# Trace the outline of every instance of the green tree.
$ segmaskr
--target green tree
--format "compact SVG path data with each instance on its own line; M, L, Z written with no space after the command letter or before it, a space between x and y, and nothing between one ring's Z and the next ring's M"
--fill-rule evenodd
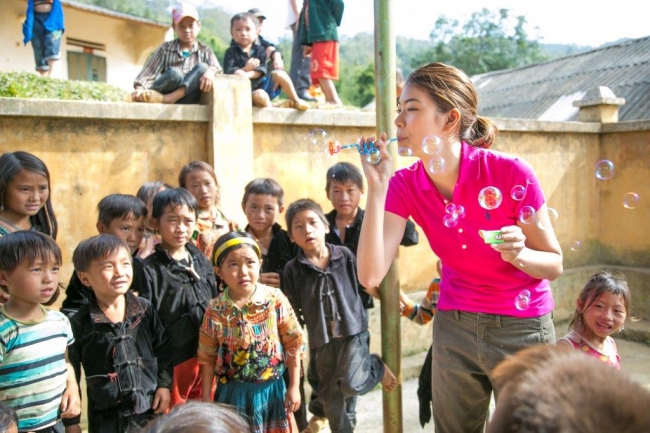
M497 14L485 8L478 12L474 12L466 23L462 24L457 20L451 20L443 15L438 19L430 35L430 39L433 45L423 53L412 58L410 66L415 67L435 61L451 64L463 70L470 76L491 71L514 68L539 62L548 59L537 39L531 39L525 29L526 21L524 16L513 17L508 9L500 9Z
M374 98L374 40L373 35L366 33L360 33L352 37L341 37L340 44L339 81L335 83L339 95L345 105L360 106L364 106Z

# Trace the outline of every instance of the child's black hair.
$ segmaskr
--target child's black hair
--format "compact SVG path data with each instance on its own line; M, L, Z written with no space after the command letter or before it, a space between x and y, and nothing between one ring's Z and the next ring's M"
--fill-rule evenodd
M253 249L259 258L262 258L261 250L258 243L253 236L246 232L231 231L219 237L214 246L212 258L212 262L213 266L220 267L225 258L233 251L241 248L247 246ZM240 242L223 248L221 247L229 241L231 241L235 239L244 239Z
M32 264L40 260L49 263L53 256L55 264L60 266L62 262L62 256L60 248L53 239L49 236L39 232L30 230L20 230L0 237L0 271L11 272L24 263ZM5 286L1 287L6 290Z
M174 209L185 206L198 217L199 204L193 195L187 190L183 188L172 188L159 192L154 198L152 208L152 217L155 219L159 219L163 214L167 207Z
M44 162L37 157L29 153L22 151L18 151L11 153L4 153L0 158L0 210L4 205L4 199L7 187L13 180L17 174L24 170L42 175L47 179L49 195L44 206L40 209L36 215L30 218L34 229L51 236L52 238L56 239L58 230L58 226L51 202L51 195L50 174Z
M358 167L348 162L339 162L332 166L327 171L326 188L324 189L328 192L333 181L343 184L349 181L358 186L361 191L364 191L363 176Z
M308 210L312 211L317 214L317 215L326 226L329 226L329 224L321 206L313 200L307 198L305 199L300 199L290 204L286 212L285 216L287 227L288 232L291 233L292 223L297 214L302 211Z
M174 188L168 184L161 181L155 181L153 182L148 182L142 185L138 190L136 194L136 197L143 201L147 205L151 204L156 194L162 189L169 189Z
M118 219L138 219L142 217L146 219L148 212L146 205L142 200L132 195L122 194L112 194L101 199L97 206L98 212L98 219L104 226L108 227L113 220Z
M242 201L242 206L245 206L248 198L251 194L260 195L269 195L276 198L279 207L283 206L284 191L276 180L269 178L256 178L248 183L245 188L244 195Z
M184 188L189 190L187 183L187 176L191 173L195 171L205 171L211 176L215 183L216 188L216 192L215 203L217 206L220 202L220 185L217 178L216 173L211 165L204 161L196 160L198 161L193 161L185 165L180 172L178 181L180 187Z
M75 271L86 272L94 261L102 260L119 249L124 248L128 253L129 258L131 261L131 256L129 248L125 242L116 236L108 234L100 234L84 240L75 248L73 255L73 262Z
M0 403L0 432L5 432L9 430L13 426L18 426L18 419L17 415L15 411L12 407L8 406L1 402Z
M238 433L249 431L249 425L242 415L230 406L226 405L207 403L194 400L189 400L184 404L175 406L166 414L160 416L149 422L140 432L143 433L169 433L190 432L213 433Z
M259 23L256 17L250 13L248 12L242 12L236 14L232 16L230 24L231 31L233 26L236 21L240 21L250 19L253 23L256 29L258 27Z
M582 306L582 311L586 311L602 294L607 292L622 297L627 317L631 317L631 292L623 275L619 275L603 270L591 276L579 295L579 300ZM569 330L575 329L584 325L583 314L577 307L569 324Z

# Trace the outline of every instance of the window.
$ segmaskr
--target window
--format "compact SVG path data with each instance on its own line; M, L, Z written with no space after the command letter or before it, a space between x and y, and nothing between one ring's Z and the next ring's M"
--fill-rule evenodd
M68 73L68 79L73 80L89 81L102 82L106 82L106 58L89 53L68 51L67 53Z

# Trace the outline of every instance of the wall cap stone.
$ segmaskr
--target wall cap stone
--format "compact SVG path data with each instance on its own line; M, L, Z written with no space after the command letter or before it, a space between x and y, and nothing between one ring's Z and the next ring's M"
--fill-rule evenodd
M611 105L620 106L625 104L625 98L617 97L609 87L605 86L598 86L587 91L587 92L581 100L574 101L573 105L577 107L585 107L601 105Z
M301 111L293 109L279 108L253 108L253 123L268 124L316 125L341 126L348 126L371 127L376 125L376 116L374 112L370 112L335 110L329 110L309 109L305 111Z
M109 119L154 121L209 122L211 107L203 105L179 105L111 102L93 101L75 101L53 100L10 98L0 98L0 116L12 116L62 118Z

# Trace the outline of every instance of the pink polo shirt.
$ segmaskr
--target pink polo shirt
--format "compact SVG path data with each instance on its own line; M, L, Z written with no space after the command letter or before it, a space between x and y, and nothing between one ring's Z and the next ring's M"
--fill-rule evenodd
M428 176L422 161L418 161L415 170L405 169L397 171L391 180L384 210L405 218L412 217L424 232L433 251L443 263L438 310L456 310L522 317L538 317L551 311L554 306L551 289L548 280L534 278L501 259L502 255L483 242L478 230L498 230L505 226L516 225L520 208L530 206L537 210L546 202L538 179L531 166L520 158L485 149L478 149L463 142L458 180L454 189L452 203L464 206L466 216L458 219L458 224L453 228L446 227L443 223L447 201L438 191ZM492 210L487 210L480 206L478 199L479 192L490 185L501 190L503 200L500 206ZM515 308L515 300L524 289L530 292L529 308L521 309ZM527 188L523 200L518 201L511 198L511 189L518 184Z

